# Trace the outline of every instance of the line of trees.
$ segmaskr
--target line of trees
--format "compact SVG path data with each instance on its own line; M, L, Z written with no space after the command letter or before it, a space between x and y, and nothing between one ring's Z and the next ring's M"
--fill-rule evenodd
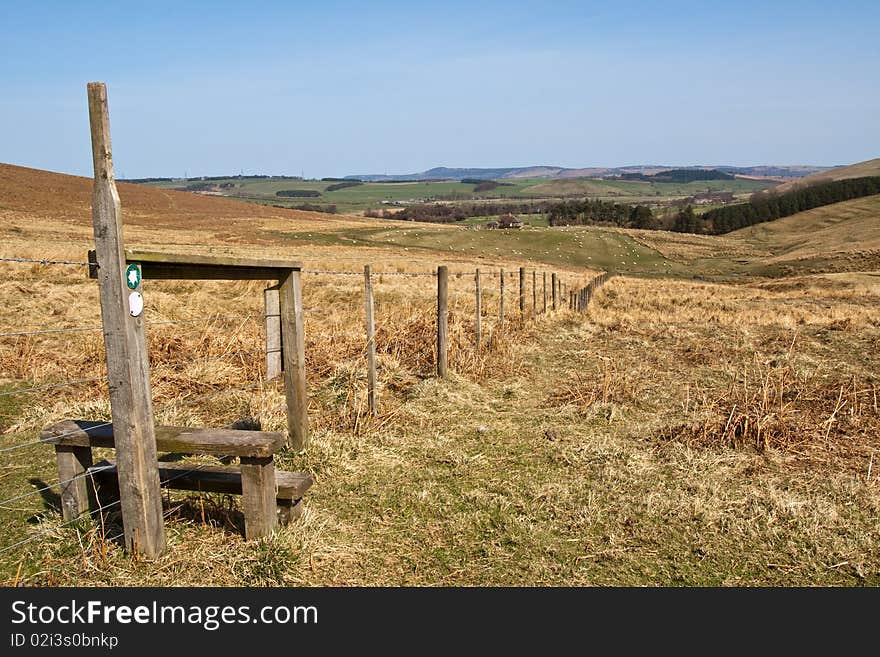
M292 189L290 190L280 190L275 193L277 197L321 197L321 191L316 190Z
M698 181L719 180L732 180L736 177L730 174L714 169L709 170L699 169L671 169L673 170L662 171L651 175L647 175L642 173L627 173L621 174L620 178L624 180L629 180L653 182L678 183L686 183Z
M495 216L507 214L540 214L548 212L553 203L548 201L544 202L496 202L461 204L425 203L411 205L400 210L387 213L381 210L370 209L365 212L365 216L434 223L451 223L464 220L470 217L487 216Z
M358 180L351 180L347 181L343 181L327 186L324 191L329 192L337 191L343 189L363 185L363 182Z
M780 193L769 190L754 194L747 203L726 206L710 210L701 215L694 215L692 208L685 208L679 212L672 227L674 231L713 234L722 234L760 223L771 221L830 204L876 194L880 194L880 176L874 176L817 183L806 187L801 187Z
M613 224L623 228L657 229L661 227L658 219L649 207L642 205L629 205L592 199L583 199L552 204L548 212L548 222L550 226Z

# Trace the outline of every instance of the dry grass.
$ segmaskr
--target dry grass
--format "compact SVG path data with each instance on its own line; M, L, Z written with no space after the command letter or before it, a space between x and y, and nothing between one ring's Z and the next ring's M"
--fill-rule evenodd
M266 540L247 544L240 535L238 498L171 495L166 503L169 550L153 564L130 559L113 540L119 519L62 527L52 491L0 508L2 542L47 531L40 539L0 555L0 581L28 585L675 585L880 585L880 477L876 374L880 369L880 279L868 273L821 275L729 285L616 277L595 294L587 316L567 314L501 331L497 323L497 280L484 274L485 350L473 350L473 261L452 258L450 335L453 375L445 382L432 377L435 278L390 276L388 272L427 271L437 264L435 254L390 248L269 244L260 228L287 220L268 217L247 228L237 223L220 242L207 226L164 228L137 221L126 227L128 241L141 248L226 252L304 259L308 268L359 271L366 261L374 265L376 287L381 409L376 421L366 414L361 276L304 276L310 397L311 443L304 454L281 453L280 466L314 473L303 519ZM259 317L151 326L148 333L156 408L260 381L262 330ZM50 326L97 326L96 289L80 268L0 263L0 332ZM69 333L0 341L2 389L103 374L101 334ZM110 414L102 384L0 398L0 448L33 439L39 427L65 417L107 418ZM146 283L150 321L261 313L261 284ZM57 219L2 209L4 254L82 260L91 238L87 215ZM283 395L276 382L159 412L159 422L209 426L255 416L266 429L284 430ZM39 446L0 460L0 490L10 495L54 482L52 451Z

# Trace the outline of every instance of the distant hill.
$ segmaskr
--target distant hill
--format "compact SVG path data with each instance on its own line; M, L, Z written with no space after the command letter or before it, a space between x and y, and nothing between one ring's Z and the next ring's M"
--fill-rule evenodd
M876 220L880 212L880 194L821 207L770 222L759 224L726 234L723 239L773 254L763 264L769 270L775 265L786 264L826 271L876 270L880 265L880 223Z
M732 176L742 176L762 178L797 178L827 172L831 167L812 166L764 165L745 167L736 167L723 165L678 167L659 165L637 165L613 168L605 167L571 168L547 165L539 166L498 168L464 168L436 167L419 173L397 174L362 174L346 176L346 179L355 179L373 182L440 180L482 179L527 178L548 178L619 177L625 175L639 174L650 176L669 171L685 171L716 170Z
M794 187L835 180L840 180L872 176L880 176L880 158L873 159L847 166L835 167L819 172L814 173L799 180L789 182L776 188L776 192L784 192Z

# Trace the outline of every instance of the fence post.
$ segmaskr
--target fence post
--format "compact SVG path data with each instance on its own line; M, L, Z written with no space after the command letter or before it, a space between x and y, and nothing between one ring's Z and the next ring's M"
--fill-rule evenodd
M288 271L280 283L279 295L283 349L283 367L289 438L290 447L297 451L303 450L308 442L308 401L306 383L305 348L301 278L301 270L296 268Z
M543 280L543 297L542 314L547 314L547 273L548 272L544 271L542 276Z
M504 326L505 312L505 300L504 295L505 287L504 282L505 280L503 267L500 271L500 327L502 330Z
M438 286L437 289L438 294L437 303L437 375L444 378L447 374L447 368L448 364L447 359L448 318L447 310L448 306L448 266L439 266L437 273Z
M481 273L478 267L475 274L475 298L476 304L475 327L475 347L478 352L480 350L481 342Z
M536 272L537 271L533 270L532 283L532 300L533 304L532 308L533 312L532 314L534 320L537 316L537 283Z
M525 317L525 297L526 275L525 267L520 267L519 272L519 308L521 321L524 321Z
M106 355L108 381L126 549L152 559L163 551L166 544L158 466L141 290L141 270L137 264L126 268L121 217L121 208L113 169L106 85L96 81L87 85L94 172L92 212L101 312Z
M378 416L376 384L376 354L373 293L371 277L371 265L364 265L365 289L365 324L367 344L366 348L368 396L369 410L373 418Z
M551 288L552 310L555 311L557 310L558 278L555 272L551 274Z
M266 380L272 380L282 374L282 348L279 287L275 286L264 290L264 304L266 339Z

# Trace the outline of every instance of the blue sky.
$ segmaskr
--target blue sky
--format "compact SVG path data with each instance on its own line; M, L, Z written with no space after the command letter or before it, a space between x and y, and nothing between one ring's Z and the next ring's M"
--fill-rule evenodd
M0 162L90 176L90 151L85 86L88 81L107 81L117 176L125 177L214 175L234 172L323 176L420 171L433 166L618 166L630 164L844 164L880 156L880 2L712 2L452 2L163 2L0 2Z

